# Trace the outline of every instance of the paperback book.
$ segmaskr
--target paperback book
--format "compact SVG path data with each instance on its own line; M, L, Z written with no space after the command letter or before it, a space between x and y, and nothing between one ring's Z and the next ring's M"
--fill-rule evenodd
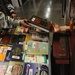
M5 75L7 68L9 63L7 62L0 62L0 75Z
M25 62L34 63L38 63L43 64L41 63L46 64L47 64L47 57L44 55L26 55L24 61ZM40 60L39 61L39 59L40 59Z
M26 51L26 54L35 54L48 55L48 43L46 42L41 42L29 40L28 42L24 44L24 46L27 45L27 49L23 49ZM26 48L26 47L25 46L25 48Z
M6 56L5 61L10 61L11 57L10 59L10 55L11 51L9 50L8 49Z
M21 44L15 44L17 45L13 45L11 51L10 56L11 60L13 60L22 61L23 51L23 45Z
M25 63L24 66L23 75L49 75L48 70L48 66L45 64L32 63Z
M16 44L23 44L24 40L25 42L25 37L27 36L23 35L21 36L11 36L9 44L13 44L11 45Z
M5 75L22 75L23 73L23 62L14 61L10 61Z
M6 57L7 49L8 51L8 46L0 46L0 61L4 61Z
M24 34L28 32L28 28L21 26L17 26L14 32L15 35Z
M2 38L1 43L4 44L9 44L10 38L10 36L8 35L3 35Z

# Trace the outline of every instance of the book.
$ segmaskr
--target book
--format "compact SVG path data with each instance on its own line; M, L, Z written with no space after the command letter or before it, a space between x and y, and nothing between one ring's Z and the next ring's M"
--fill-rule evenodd
M28 28L21 26L17 26L14 32L15 35L24 34L28 32Z
M25 47L24 49L27 55L28 54L34 54L32 55L36 54L40 54L39 55L41 54L44 55L48 55L48 43L46 42L41 42L30 40L28 42L23 44L23 47ZM27 45L27 49L25 49L26 47L24 46Z
M0 46L0 61L4 61L6 57L7 49L8 51L8 46Z
M1 62L0 60L0 75L5 75L7 68L9 63L7 62Z
M9 50L8 49L6 56L5 61L10 61L11 60L10 55L11 51Z
M47 32L49 32L52 28L53 30L53 25L49 22L42 18L35 15L33 15L28 22L28 24L34 27L39 28L39 29L44 31Z
M11 45L16 44L23 44L23 43L25 40L26 35L21 35L23 36L19 35L17 36L15 35L13 36L11 36L9 43L9 44L13 44Z
M41 63L46 64L47 63L47 59L46 55L26 55L24 60L25 64L26 62L35 63L40 63L43 64ZM40 61L39 59L40 57Z
M4 44L9 44L10 38L10 36L8 35L3 35L2 38L1 43Z
M23 73L23 62L14 61L10 61L5 75L22 75Z
M25 63L24 66L23 75L49 75L48 71L49 73L48 69L48 66L45 64L32 63Z
M21 44L15 44L17 45L13 45L11 51L10 55L10 59L13 60L22 61L23 51L23 45Z
M35 33L37 34L32 34L31 37L32 40L36 41L40 41L47 42L48 40L48 36L41 34Z

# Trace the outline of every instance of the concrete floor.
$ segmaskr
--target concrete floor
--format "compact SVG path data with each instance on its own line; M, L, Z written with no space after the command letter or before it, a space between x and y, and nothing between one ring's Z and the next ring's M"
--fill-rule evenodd
M15 9L18 9L16 11L18 15L22 18L24 18L29 19L32 15L36 15L43 18L49 20L47 21L52 21L60 25L64 25L64 20L62 18L62 0L29 0L25 1L25 3L22 3L24 4L20 7ZM34 1L35 1L35 2L34 3Z

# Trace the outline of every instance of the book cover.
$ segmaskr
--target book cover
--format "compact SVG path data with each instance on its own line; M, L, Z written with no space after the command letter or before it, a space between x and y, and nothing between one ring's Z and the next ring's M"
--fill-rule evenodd
M40 29L41 30L46 31L44 32L49 32L51 27L52 29L53 27L53 25L49 22L44 19L39 17L35 15L33 15L30 19L28 23L29 24L35 27Z
M27 48L26 53L29 54L37 54L48 55L48 43L46 42L44 42L32 41L31 40L27 42ZM24 50L25 50L25 49L24 48Z
M4 44L9 44L10 38L10 36L8 35L3 35L1 43Z
M23 44L23 43L25 40L26 35L21 35L23 36L11 36L9 44Z
M7 49L8 51L8 46L0 46L0 61L4 61L6 57Z
M5 61L10 61L11 57L10 59L10 55L11 51L9 50L8 49L6 56Z
M25 62L24 67L23 75L49 75L48 72L48 66L44 64L32 63L26 63Z
M28 32L28 28L21 26L17 26L14 32L15 35L24 34Z
M36 63L40 63L43 64L41 63L46 64L47 62L47 58L44 54L44 56L42 55L26 55L24 61L25 62ZM40 61L39 59L40 57Z
M10 56L11 60L13 60L22 61L23 51L23 45L19 44L15 44L17 45L13 45L11 51Z
M35 33L37 34L32 34L31 37L32 40L39 41L47 42L48 40L48 36L46 35Z
M22 75L23 73L23 62L14 61L10 61L5 75Z
M7 62L0 62L0 75L5 75L7 68L9 63Z

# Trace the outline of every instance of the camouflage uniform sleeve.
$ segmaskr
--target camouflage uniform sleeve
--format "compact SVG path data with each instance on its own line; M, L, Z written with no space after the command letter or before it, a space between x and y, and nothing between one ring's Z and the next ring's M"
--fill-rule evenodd
M7 23L8 21L9 25L12 25L14 27L20 25L20 20L12 18L9 16L5 17L7 18Z
M4 5L5 5L10 13L15 13L15 11L14 7L10 2L9 4L8 0L2 0Z

